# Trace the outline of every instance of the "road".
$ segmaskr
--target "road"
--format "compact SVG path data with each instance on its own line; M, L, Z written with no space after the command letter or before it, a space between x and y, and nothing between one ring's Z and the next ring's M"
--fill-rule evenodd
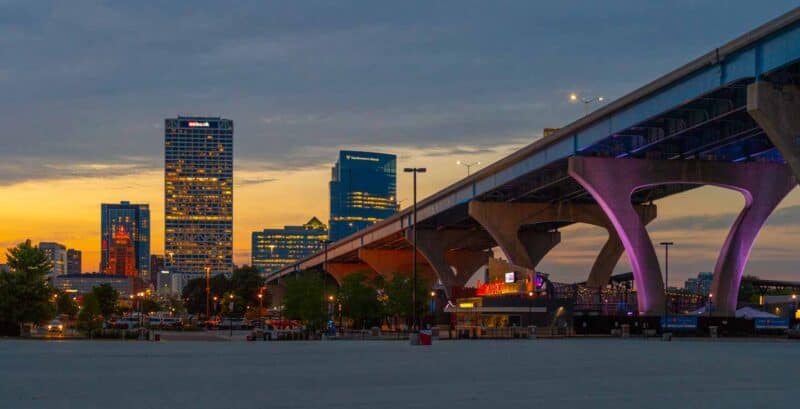
M670 342L635 339L565 339L557 340L473 341L442 341L431 347L412 347L401 341L246 342L157 342L0 340L0 408L429 408L557 407L562 408L780 408L796 406L800 347L799 342L685 340Z

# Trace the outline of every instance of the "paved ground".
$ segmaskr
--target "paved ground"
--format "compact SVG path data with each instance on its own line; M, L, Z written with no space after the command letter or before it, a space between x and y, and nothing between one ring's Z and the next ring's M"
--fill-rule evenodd
M796 408L800 392L800 342L716 341L696 340L671 342L613 339L527 340L441 342L431 347L411 347L403 342L384 341L270 342L193 342L39 341L0 340L0 408L453 408L480 408L497 409L509 407L544 408Z

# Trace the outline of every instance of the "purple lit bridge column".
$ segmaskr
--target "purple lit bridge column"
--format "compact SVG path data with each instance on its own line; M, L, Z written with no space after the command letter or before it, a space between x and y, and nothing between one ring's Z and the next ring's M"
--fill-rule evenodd
M797 183L788 166L776 163L738 163L625 159L585 157L572 157L569 161L569 174L585 188L605 211L618 233L628 255L635 277L640 314L657 315L663 313L664 301L664 285L658 260L650 238L631 202L631 196L637 189L666 184L682 184L713 185L738 191L745 197L745 205L730 231L721 251L715 268L712 289L715 301L716 315L729 316L735 312L738 290L747 260L758 233L768 217L779 203Z
M545 203L534 203L482 202L474 201L469 203L469 214L489 232L497 244L505 253L511 263L534 270L536 266L551 249L560 242L561 234L557 232L520 231L522 226L552 222L584 223L601 227L607 230L609 237L593 264L586 286L594 288L606 286L615 267L623 252L624 248L614 227L601 207L591 204L561 203L557 204ZM656 217L656 206L636 206L635 210L645 225Z

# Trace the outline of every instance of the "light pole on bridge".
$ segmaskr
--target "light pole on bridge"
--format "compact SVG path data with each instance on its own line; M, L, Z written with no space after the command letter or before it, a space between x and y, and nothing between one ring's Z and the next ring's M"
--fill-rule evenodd
M471 162L465 162L460 160L455 163L458 165L466 167L467 171L467 176L470 176L472 167L481 165L481 161Z
M582 97L575 93L571 93L569 97L570 101L574 103L580 102L584 104L584 115L588 115L589 105L590 104L595 101L600 102L604 101L604 97L600 96L588 98Z

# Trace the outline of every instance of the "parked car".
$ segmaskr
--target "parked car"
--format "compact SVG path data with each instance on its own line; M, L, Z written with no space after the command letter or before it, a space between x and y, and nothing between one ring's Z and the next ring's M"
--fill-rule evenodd
M247 320L238 318L225 318L218 324L218 329L224 329L243 330L252 329L253 327L251 323Z
M181 318L173 317L150 317L147 324L151 327L166 328L177 329L182 328L183 324Z
M48 326L47 324L47 329L48 333L63 333L64 331L64 326L61 321L56 319L49 322Z
M109 321L109 327L115 329L135 329L140 327L141 323L139 318L134 318L129 317L116 320L113 324Z

